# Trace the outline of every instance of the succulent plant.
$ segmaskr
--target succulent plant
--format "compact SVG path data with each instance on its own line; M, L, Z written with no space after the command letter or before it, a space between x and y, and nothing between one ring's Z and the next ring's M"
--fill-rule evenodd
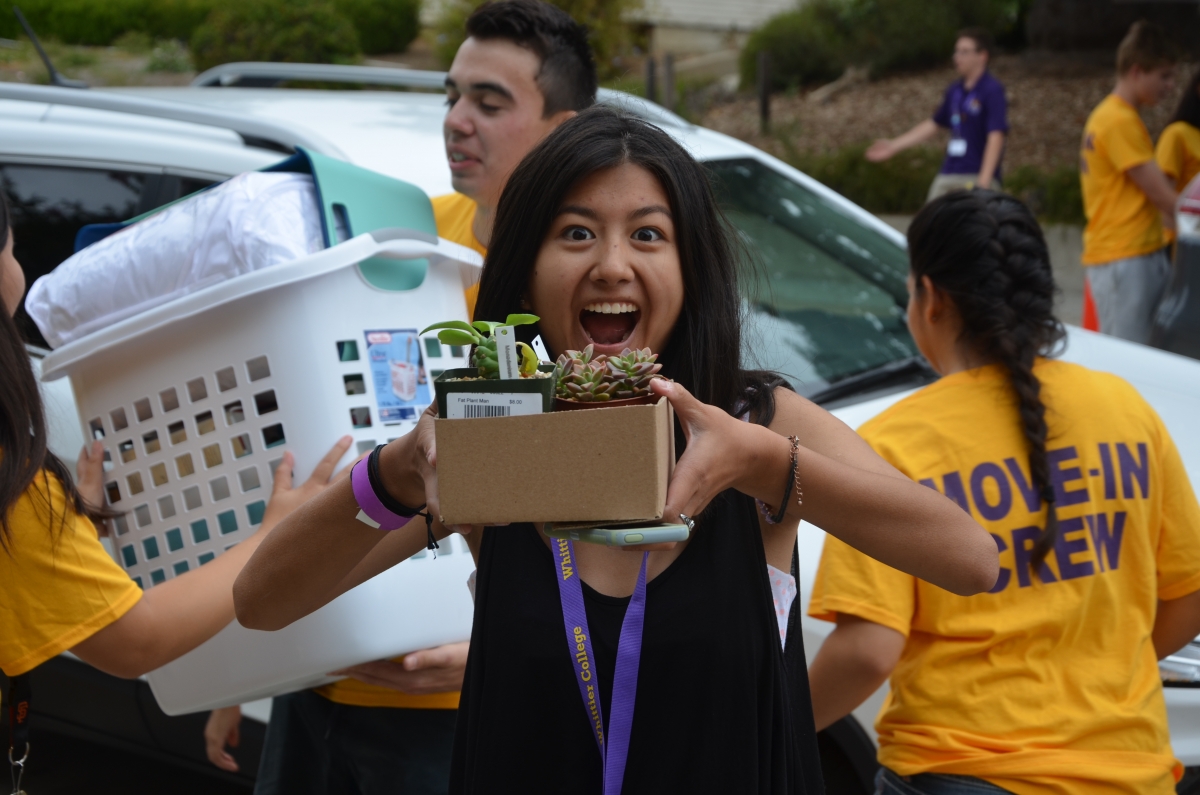
M434 324L419 332L423 334L439 328L438 339L446 345L475 346L471 356L471 363L478 368L480 378L499 380L500 376L498 357L495 340L492 335L496 327L532 324L538 322L539 317L528 314L510 314L505 322L485 321L475 321L469 324L463 321L447 321ZM529 345L518 341L519 372L523 376L529 376L537 371L538 357Z
M639 350L626 348L620 355L595 354L593 345L589 345L581 351L570 350L561 355L557 362L560 374L556 392L558 397L583 402L604 402L650 395L649 383L652 379L663 377L658 374L662 366L649 348Z

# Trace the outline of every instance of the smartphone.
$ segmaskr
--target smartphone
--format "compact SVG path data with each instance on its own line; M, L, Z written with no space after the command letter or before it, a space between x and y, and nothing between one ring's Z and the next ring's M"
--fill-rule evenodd
M629 526L578 528L557 528L547 523L544 531L547 536L554 538L568 538L574 541L598 544L613 547L624 547L646 544L687 541L690 534L689 528L682 524L667 524L633 527Z

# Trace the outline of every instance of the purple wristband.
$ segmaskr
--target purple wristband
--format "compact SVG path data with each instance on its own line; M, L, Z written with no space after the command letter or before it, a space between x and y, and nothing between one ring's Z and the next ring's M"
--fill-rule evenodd
M387 509L379 499L372 487L367 467L368 461L365 457L353 466L351 477L353 492L360 509L357 519L370 526L387 531L397 529L408 523L412 517L402 516Z

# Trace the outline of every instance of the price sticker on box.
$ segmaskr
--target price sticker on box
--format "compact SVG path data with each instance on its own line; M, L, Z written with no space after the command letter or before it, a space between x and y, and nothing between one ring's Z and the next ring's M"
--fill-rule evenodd
M536 393L477 393L455 392L446 395L447 410L446 419L503 417L535 415L542 414L542 396Z

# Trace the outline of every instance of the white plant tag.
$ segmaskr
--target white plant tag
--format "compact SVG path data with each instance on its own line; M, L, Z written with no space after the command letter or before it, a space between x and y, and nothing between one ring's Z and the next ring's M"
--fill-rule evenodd
M446 395L447 409L447 419L482 418L535 415L542 413L542 396L537 393L465 393L453 392Z
M537 335L532 342L531 346L541 362L553 362L549 354L540 335Z
M500 326L495 328L492 334L496 342L497 355L499 368L499 377L503 380L520 378L515 332L513 326Z

